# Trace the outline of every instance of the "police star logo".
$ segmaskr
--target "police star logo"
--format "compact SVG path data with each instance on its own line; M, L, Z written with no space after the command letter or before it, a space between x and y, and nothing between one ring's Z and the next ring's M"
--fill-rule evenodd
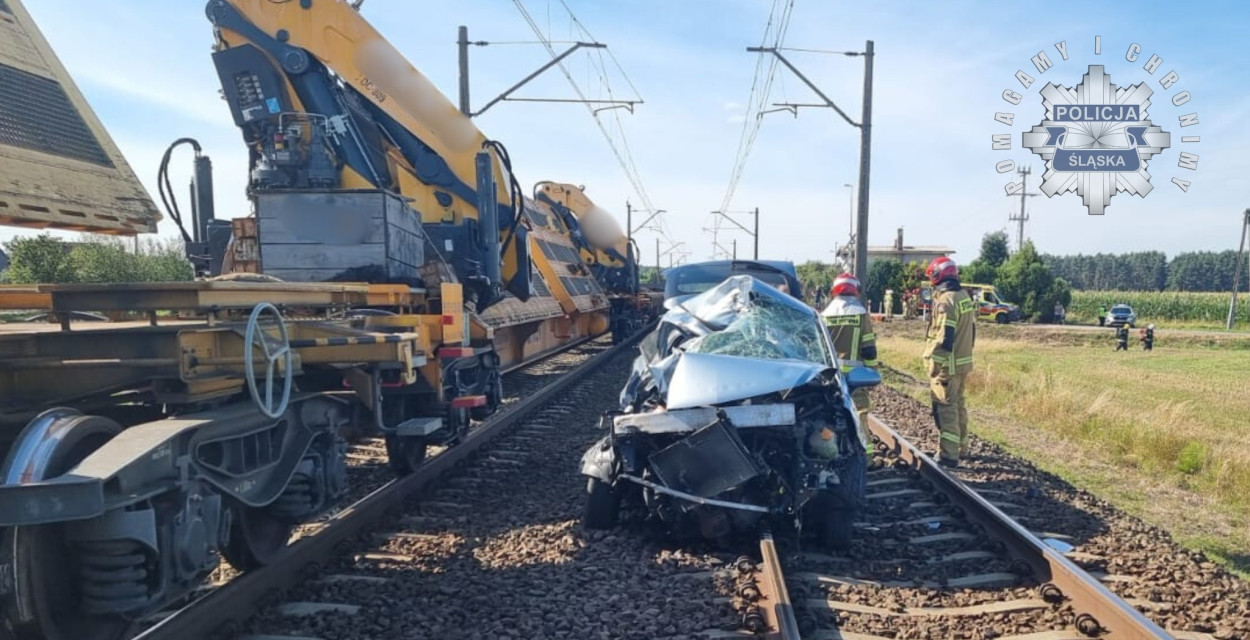
M1147 165L1148 159L1170 147L1171 135L1149 121L1147 114L1153 92L1144 82L1121 89L1111 82L1102 65L1090 65L1080 84L1070 88L1049 83L1041 91L1046 112L1044 121L1023 134L1023 146L1044 159L1047 167L1040 188L1048 197L1076 191L1092 215L1103 215L1115 193L1126 192L1143 197L1152 190Z

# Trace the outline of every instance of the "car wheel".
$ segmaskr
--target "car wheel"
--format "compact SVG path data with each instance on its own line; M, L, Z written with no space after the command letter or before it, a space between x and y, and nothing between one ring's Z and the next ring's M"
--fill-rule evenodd
M609 529L617 524L619 509L619 497L611 485L597 478L590 477L587 484L587 499L582 520L583 526L588 529Z
M996 323L1001 324L1006 324L1010 321L1006 313L1000 313L995 316Z

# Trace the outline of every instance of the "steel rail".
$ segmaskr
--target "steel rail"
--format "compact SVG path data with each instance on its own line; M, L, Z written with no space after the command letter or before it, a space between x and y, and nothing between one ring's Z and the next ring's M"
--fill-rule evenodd
M938 466L932 458L920 451L876 416L869 415L869 428L889 449L962 509L967 517L981 525L996 539L1003 541L1010 553L1028 564L1040 582L1048 582L1059 590L1077 613L1076 626L1082 634L1104 640L1148 640L1173 638L1165 630L1158 626L1060 553L1045 543L959 480Z
M450 448L426 461L411 475L391 481L345 509L325 523L316 533L296 541L272 563L263 568L247 573L188 605L137 636L134 640L180 640L224 634L229 635L268 604L275 596L298 585L317 566L336 555L340 545L348 544L366 528L403 503L408 498L433 483L459 463L469 458L497 436L524 420L609 361L631 347L649 331L649 327L631 338L600 353L530 396L514 405L469 434L460 445Z
M766 603L764 609L770 630L764 637L774 640L801 640L798 624L785 582L784 576L773 538L770 533L762 533L760 539L763 596Z

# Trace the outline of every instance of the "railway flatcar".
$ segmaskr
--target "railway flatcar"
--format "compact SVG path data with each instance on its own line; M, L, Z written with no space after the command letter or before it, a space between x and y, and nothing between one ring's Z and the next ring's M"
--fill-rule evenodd
M293 527L323 512L346 488L344 426L364 424L385 436L391 465L401 475L420 465L430 444L456 445L474 419L486 419L502 401L501 371L613 329L613 274L597 269L555 202L524 196L504 145L489 140L348 3L211 0L206 11L216 37L214 60L227 104L249 150L249 216L219 220L212 198L211 163L193 139L178 140L196 150L191 210L185 220L169 187L167 154L159 176L169 215L181 229L200 280L184 283L21 286L0 288L0 309L42 309L56 322L0 326L0 439L6 444L0 491L0 592L4 629L18 638L110 640L122 636L131 623L190 593L224 558L241 570L261 566L281 552ZM24 192L23 206L7 208L2 223L121 234L151 231L160 216L17 0L6 0L0 14L14 29L0 31L0 49L18 57L37 51L44 68L23 70L61 88L38 96L56 103L39 106L66 121L40 135L0 139L0 160L29 169L56 161L65 171L62 187L35 178L1 186ZM0 115L28 118L31 108L0 91ZM73 189L78 178L125 183L96 191ZM86 311L128 317L122 322L75 322Z

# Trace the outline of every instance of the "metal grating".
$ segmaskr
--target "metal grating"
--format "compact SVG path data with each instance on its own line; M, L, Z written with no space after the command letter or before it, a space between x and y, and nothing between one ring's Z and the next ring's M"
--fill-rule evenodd
M538 239L538 244L543 253L550 262L557 259L550 243L542 239Z
M69 98L64 89L58 82L0 63L0 143L33 150L110 167L115 166Z
M551 293L544 278L537 268L533 268L531 271L531 282L536 295L540 297L547 298L551 297Z

